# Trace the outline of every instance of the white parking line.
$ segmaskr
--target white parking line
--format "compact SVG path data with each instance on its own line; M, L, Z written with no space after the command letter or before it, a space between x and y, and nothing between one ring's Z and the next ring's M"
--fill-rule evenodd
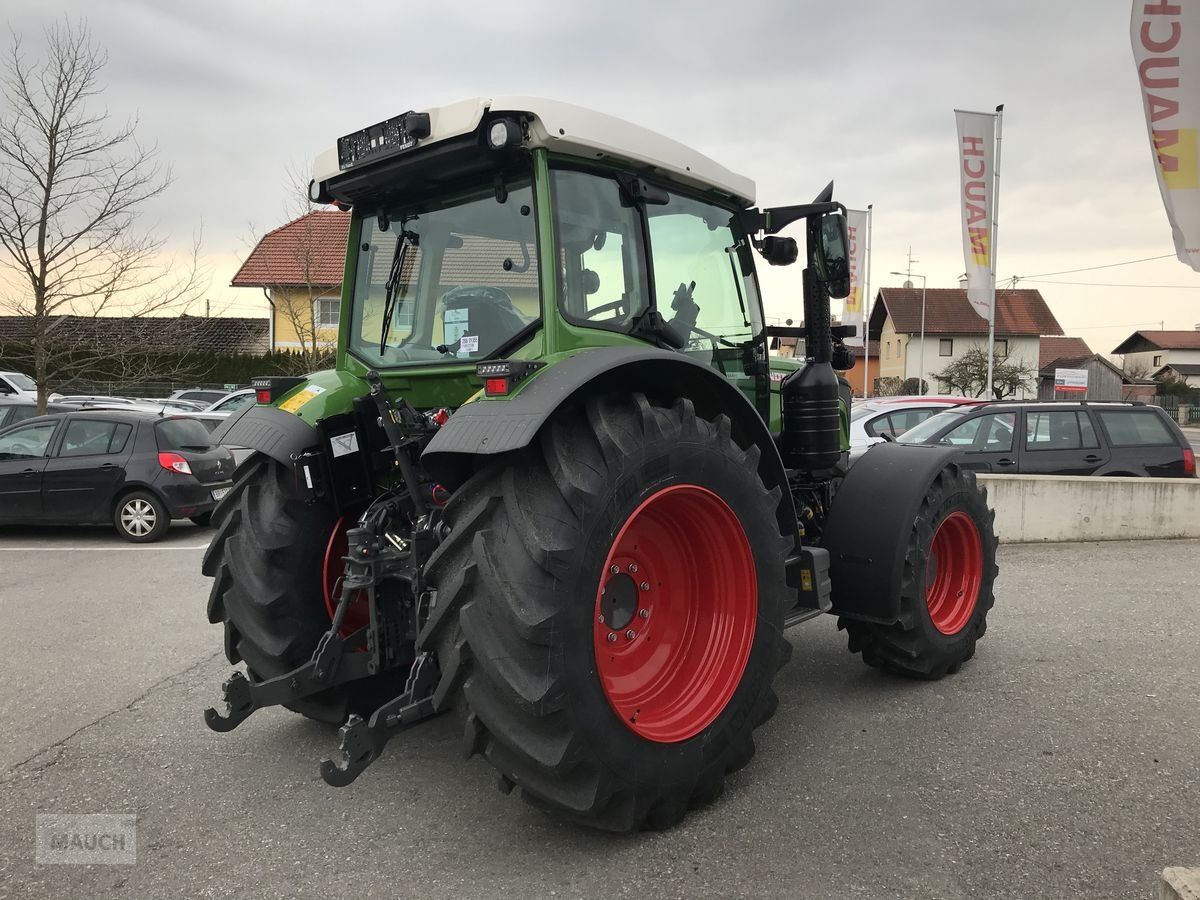
M43 547L0 547L0 552L67 552L90 551L102 551L106 552L119 551L189 551L206 550L209 544L198 546L154 546L150 545L128 546L65 546Z

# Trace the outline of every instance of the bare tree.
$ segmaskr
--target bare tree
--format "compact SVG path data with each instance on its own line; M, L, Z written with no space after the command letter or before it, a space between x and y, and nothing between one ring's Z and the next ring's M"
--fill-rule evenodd
M958 393L965 397L982 397L987 389L987 350L981 346L973 346L939 372L932 376L947 387L947 393ZM1037 373L1037 369L1021 360L1014 360L996 354L993 359L993 393L996 400L1016 395L1019 390L1031 388Z
M193 243L190 264L180 272L162 261L166 238L137 229L137 217L147 202L162 194L171 182L171 172L158 163L156 147L138 143L135 119L116 126L96 103L103 90L99 80L108 56L96 45L86 24L63 21L46 29L44 57L32 63L25 56L20 36L14 33L0 83L7 111L0 116L0 244L5 252L4 263L16 273L16 288L0 298L0 305L21 318L27 340L19 342L38 388L38 407L44 410L50 385L86 364L89 346L71 338L69 324L78 317L110 315L146 316L184 307L199 297L199 237ZM99 360L142 348L111 346L91 350Z
M1132 379L1144 379L1149 378L1151 370L1150 366L1143 360L1131 360L1127 358L1123 358L1123 362L1122 369L1125 376Z
M307 177L298 165L292 164L286 172L286 199L283 209L288 230L286 252L280 255L263 254L260 263L264 272L260 286L264 296L276 319L276 328L282 321L295 336L297 345L296 368L298 375L328 366L336 347L337 329L321 326L317 300L329 297L338 286L329 284L320 262L322 255L330 250L323 242L324 234L313 215L319 208L308 196ZM345 247L332 248L340 253Z

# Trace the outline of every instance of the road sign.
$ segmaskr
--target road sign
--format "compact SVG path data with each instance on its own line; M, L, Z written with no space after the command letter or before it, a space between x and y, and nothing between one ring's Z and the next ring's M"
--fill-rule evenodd
M1084 369L1070 369L1056 368L1054 378L1055 392L1087 392L1088 386L1088 371Z

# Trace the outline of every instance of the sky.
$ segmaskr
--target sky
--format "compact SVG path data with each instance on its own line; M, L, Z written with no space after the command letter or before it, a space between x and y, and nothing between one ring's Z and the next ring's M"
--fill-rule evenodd
M1190 329L1200 322L1200 275L1171 258L1057 276L1052 273L1173 254L1170 232L1156 183L1129 40L1130 0L1015 0L990 4L951 2L685 2L576 4L523 1L428 4L360 0L353 4L228 0L193 3L8 0L3 15L34 58L45 26L56 18L84 19L109 57L102 101L115 120L137 115L140 139L157 144L175 179L168 191L145 209L141 225L166 235L182 258L201 224L212 308L231 315L266 315L266 304L257 290L229 288L229 281L256 238L287 219L290 168L304 170L341 135L405 111L470 97L515 94L553 97L616 115L679 139L756 182L760 206L809 201L832 178L836 197L852 208L874 207L870 287L899 286L911 247L912 269L932 287L955 287L962 268L954 108L988 110L1005 103L996 247L998 280L1040 290L1067 334L1079 336L1105 354L1137 328ZM801 319L800 269L765 271L764 290L767 317Z

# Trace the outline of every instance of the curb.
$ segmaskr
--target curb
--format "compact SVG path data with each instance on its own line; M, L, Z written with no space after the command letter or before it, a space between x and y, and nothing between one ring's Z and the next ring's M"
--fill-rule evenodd
M1159 892L1159 900L1200 900L1200 868L1169 867L1163 870Z

